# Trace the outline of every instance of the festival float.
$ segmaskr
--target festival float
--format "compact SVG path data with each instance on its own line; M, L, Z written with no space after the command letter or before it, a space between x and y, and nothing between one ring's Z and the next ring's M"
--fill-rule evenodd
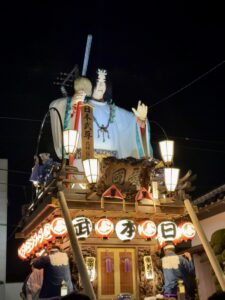
M37 194L27 208L25 216L20 223L20 230L15 237L24 239L18 250L19 257L24 261L42 254L56 244L69 254L73 266L72 273L77 287L84 290L92 299L114 299L126 295L127 299L142 299L162 293L163 281L159 253L164 244L172 241L176 244L187 243L195 236L195 228L189 217L195 211L183 203L189 199L189 193L192 189L191 183L193 178L190 170L179 179L179 169L173 167L173 158L174 142L166 138L160 144L162 158L158 159L153 156L150 143L150 130L147 118L147 107L140 103L134 113L124 111L111 102L91 100L79 101L84 95L78 90L78 101L74 102L74 97L65 97L53 102L42 123L38 143L47 117L50 113L55 151L58 157L57 161L51 159L52 154L45 155L45 159L40 165L37 161L30 176ZM101 85L106 83L107 70L98 70L97 83ZM87 81L82 89L86 95L91 91ZM117 128L123 121L126 123L126 133ZM126 144L119 149L120 139L126 139ZM106 120L102 112L103 119L99 118L103 109L107 111ZM104 152L97 151L102 144ZM82 71L82 75L86 75L86 71ZM129 135L127 140L123 134ZM114 129L117 127L116 138ZM140 118L145 113L145 119ZM86 49L90 49L90 44Z

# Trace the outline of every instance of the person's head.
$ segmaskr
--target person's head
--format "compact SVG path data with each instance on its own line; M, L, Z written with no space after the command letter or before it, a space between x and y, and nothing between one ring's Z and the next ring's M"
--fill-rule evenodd
M163 248L165 255L171 252L175 252L175 247L173 243L167 243Z
M73 292L67 295L62 297L61 299L64 300L71 300L75 299L80 300L90 300L89 296L86 295L81 293L80 293Z
M49 254L53 254L58 252L62 250L61 249L59 246L55 246L55 245L50 249Z
M50 153L40 153L39 155L43 163L47 161L50 157Z
M93 88L92 98L95 100L103 102L103 101L110 102L112 98L112 89L111 84L107 78L107 71L104 69L98 69L97 72L97 77L94 81Z
M86 94L86 96L90 97L92 93L92 86L91 82L88 78L84 77L78 77L74 82L74 87L75 93L82 91Z
M225 291L219 291L221 292L217 292L211 295L208 299L209 300L224 300L225 298Z

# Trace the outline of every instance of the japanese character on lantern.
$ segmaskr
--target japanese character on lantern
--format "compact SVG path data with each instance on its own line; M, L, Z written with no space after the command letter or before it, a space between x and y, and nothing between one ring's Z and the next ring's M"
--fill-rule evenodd
M176 240L178 232L177 226L174 222L170 221L164 221L159 224L157 229L158 235L158 239L161 246L166 242L172 241Z
M133 221L131 220L126 219L118 221L115 228L116 232L117 235L120 240L125 241L131 240L135 237L136 227Z
M79 240L80 239L84 239L88 237L92 231L92 224L91 220L85 217L81 216L82 217L76 217L72 222L74 226L76 234Z

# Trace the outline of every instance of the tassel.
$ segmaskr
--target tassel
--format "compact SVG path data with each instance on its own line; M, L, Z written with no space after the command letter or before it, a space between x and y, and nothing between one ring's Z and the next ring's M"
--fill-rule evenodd
M130 272L131 270L130 266L130 262L129 258L125 258L124 261L124 271L126 272Z
M106 258L106 272L108 273L112 272L112 263L111 258Z

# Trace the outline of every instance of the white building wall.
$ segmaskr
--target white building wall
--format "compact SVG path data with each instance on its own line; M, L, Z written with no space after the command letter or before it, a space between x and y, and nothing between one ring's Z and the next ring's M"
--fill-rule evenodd
M212 233L213 233L217 230L225 228L225 212L224 212L208 218L200 221L200 223L205 233L208 240L210 241ZM202 245L200 244L202 244L197 234L196 234L195 238L192 241L192 246Z
M22 287L23 283L7 283L5 287L5 300L21 300L22 298L21 299L20 294ZM2 300L1 295L0 293L0 300Z
M7 232L7 198L8 176L8 163L7 159L0 159L0 242L0 283L1 281L0 288L0 300L4 300L5 291L6 273L6 254Z

